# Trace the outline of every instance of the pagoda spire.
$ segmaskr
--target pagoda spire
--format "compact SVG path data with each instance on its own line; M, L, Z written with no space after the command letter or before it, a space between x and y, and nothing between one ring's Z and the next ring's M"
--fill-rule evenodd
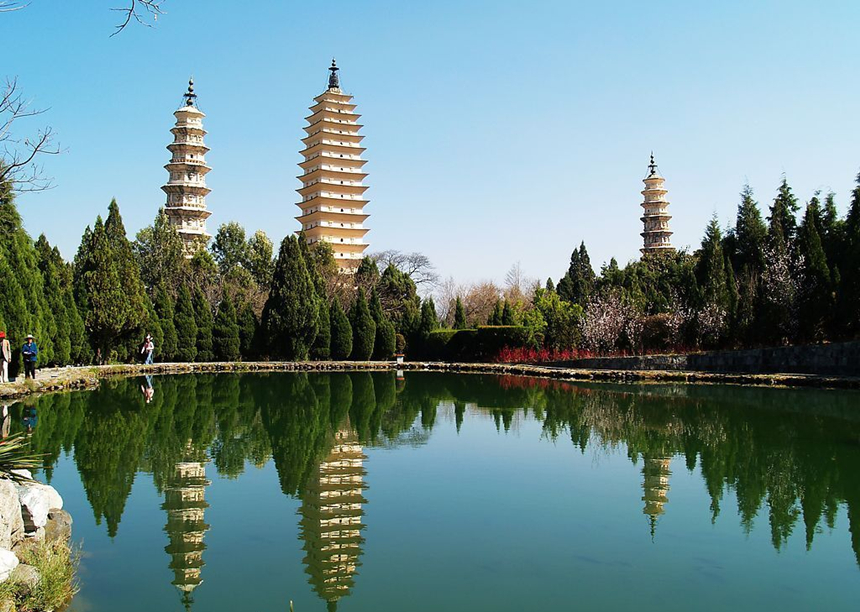
M187 91L184 95L185 101L185 106L196 106L196 102L197 96L194 92L194 83L193 76L191 76L188 83L188 87Z
M645 199L641 204L644 210L643 215L640 219L643 223L643 230L641 234L643 241L642 254L646 255L659 252L671 252L675 250L671 243L671 237L672 233L669 228L669 221L672 217L668 213L669 202L666 198L667 191L664 187L665 179L660 175L652 150L647 175L643 180L646 188L641 192Z
M301 187L297 190L301 199L297 204L301 212L296 218L301 224L300 230L308 244L323 242L330 244L340 272L354 273L359 265L368 246L365 237L369 230L364 223L369 216L364 210L368 202L363 195L368 188L362 181L367 175L363 170L364 164L360 118L353 97L340 89L336 61L332 59L328 88L315 98L304 128L306 135L302 140L304 147L300 152L304 159L299 163Z
M328 89L339 89L339 78L338 74L339 68L337 67L335 58L333 58L331 65L328 69L331 72L329 78Z

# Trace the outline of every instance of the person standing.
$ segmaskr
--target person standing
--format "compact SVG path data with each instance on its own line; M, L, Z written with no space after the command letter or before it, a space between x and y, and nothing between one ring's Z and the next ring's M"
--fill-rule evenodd
M5 383L9 383L8 372L8 368L11 361L11 347L4 331L0 331L0 382Z
M35 379L36 375L36 367L38 352L38 348L31 333L26 336L26 341L22 347L21 352L23 358L25 371L25 378L30 378Z
M145 355L144 365L152 365L153 361L154 343L151 335L147 334L141 350L141 353Z

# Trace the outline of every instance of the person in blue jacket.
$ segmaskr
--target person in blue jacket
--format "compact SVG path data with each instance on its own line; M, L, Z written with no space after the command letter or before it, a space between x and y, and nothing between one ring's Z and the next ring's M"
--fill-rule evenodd
M32 335L27 335L26 341L22 347L21 352L24 363L25 373L25 378L30 378L35 379L38 348Z

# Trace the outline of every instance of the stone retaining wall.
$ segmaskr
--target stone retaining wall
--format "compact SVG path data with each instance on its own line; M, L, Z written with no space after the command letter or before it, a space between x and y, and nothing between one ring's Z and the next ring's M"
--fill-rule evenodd
M562 367L595 369L687 371L755 374L773 373L794 374L810 374L826 376L860 376L860 341L850 342L752 349L733 351L716 351L682 355L660 355L582 359L552 364Z

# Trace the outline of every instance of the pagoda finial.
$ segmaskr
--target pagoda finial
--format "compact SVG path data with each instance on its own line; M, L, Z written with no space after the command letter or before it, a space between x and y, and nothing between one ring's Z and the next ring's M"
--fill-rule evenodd
M653 151L651 151L650 158L650 162L648 167L649 169L649 175L653 175L656 173L657 169L657 164L656 164Z
M339 89L339 78L338 73L339 69L336 64L336 61L333 57L331 65L328 69L332 72L329 77L329 83L328 85L329 89Z
M184 94L186 106L195 106L197 96L194 92L194 83L193 76L191 76L188 83L188 91Z

